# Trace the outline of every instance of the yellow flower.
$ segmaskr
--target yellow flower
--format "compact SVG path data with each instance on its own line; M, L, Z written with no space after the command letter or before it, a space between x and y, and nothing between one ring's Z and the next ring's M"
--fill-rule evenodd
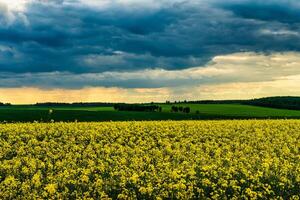
M57 185L55 184L47 184L45 188L44 187L45 191L46 191L51 195L55 194L57 189Z

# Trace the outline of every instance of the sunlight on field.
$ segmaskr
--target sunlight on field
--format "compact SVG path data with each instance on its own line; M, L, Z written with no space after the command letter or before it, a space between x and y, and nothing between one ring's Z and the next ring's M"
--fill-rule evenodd
M44 198L69 199L97 199L105 197L123 199L133 198L142 199L203 199L207 198L218 199L233 198L238 199L275 198L280 197L284 199L299 199L300 189L300 121L294 120L251 120L249 121L222 121L134 122L89 123L21 124L4 124L0 125L1 158L0 163L0 194L2 199L15 199L21 196L29 199Z

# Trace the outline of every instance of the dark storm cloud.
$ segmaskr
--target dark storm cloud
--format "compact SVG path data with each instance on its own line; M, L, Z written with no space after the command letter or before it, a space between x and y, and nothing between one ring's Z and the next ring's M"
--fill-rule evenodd
M267 1L249 0L247 1L235 1L230 4L222 4L223 8L230 10L236 15L245 18L252 19L256 19L264 21L276 21L284 23L300 23L300 15L299 8L300 5L298 1L291 1L273 0Z
M226 1L216 0L208 1L204 0L200 1L185 0L179 1L156 1L157 7L145 6L141 3L136 6L113 3L106 7L88 6L78 1L67 1L59 0L46 2L40 1L32 1L27 7L24 13L10 12L6 9L0 16L0 73L18 74L29 73L33 74L47 72L66 72L75 74L96 73L115 71L132 71L150 68L160 68L170 70L178 70L203 65L208 62L214 56L246 51L269 53L273 52L300 51L300 30L299 26L300 12L298 1L286 0L273 0L264 2L256 0L232 0ZM109 87L109 82L101 84ZM14 15L13 19L10 15Z

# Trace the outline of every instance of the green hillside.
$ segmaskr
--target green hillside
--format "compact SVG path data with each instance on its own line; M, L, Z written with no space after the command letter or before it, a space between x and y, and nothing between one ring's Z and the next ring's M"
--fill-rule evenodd
M26 122L41 121L45 122L53 120L56 121L129 121L133 120L137 121L146 120L169 120L212 119L254 119L252 118L263 119L269 118L276 119L282 119L287 118L296 119L300 119L300 111L282 109L278 109L254 106L234 104L157 104L162 107L162 112L144 112L122 111L115 111L113 107L89 106L76 107L62 106L25 106L27 105L19 106L4 106L0 107L0 122ZM183 113L172 113L170 108L174 105L176 106L191 107L191 113L187 114Z
M300 111L283 109L279 109L263 107L246 105L232 104L174 104L168 105L162 104L164 105L160 105L163 107L163 111L167 112L171 110L171 108L173 105L185 107L190 107L191 109L191 113L196 113L197 110L201 114L217 116L238 117L259 117L257 118L266 117L300 117Z

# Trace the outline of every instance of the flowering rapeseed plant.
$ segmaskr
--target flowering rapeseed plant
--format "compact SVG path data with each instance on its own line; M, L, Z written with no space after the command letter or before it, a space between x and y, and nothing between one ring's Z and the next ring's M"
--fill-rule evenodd
M300 195L300 121L294 120L263 120L259 121L252 120L248 121L223 121L135 122L85 123L13 124L0 124L0 199L98 199L102 198L121 199L299 199Z

